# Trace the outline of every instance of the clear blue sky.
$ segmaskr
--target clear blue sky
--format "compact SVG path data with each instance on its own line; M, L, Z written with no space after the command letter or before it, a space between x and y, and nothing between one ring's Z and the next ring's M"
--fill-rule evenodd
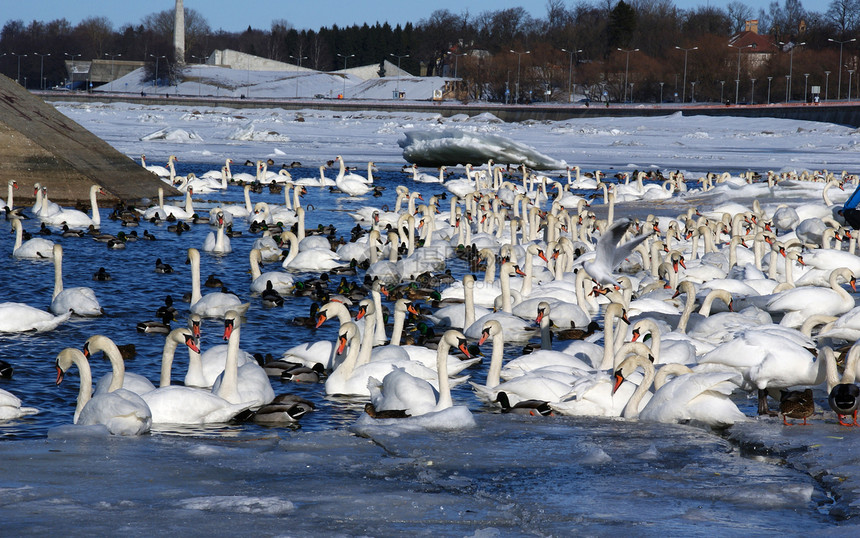
M314 29L335 24L340 26L388 21L391 25L424 19L436 9L447 9L458 14L467 9L472 14L512 7L523 7L535 17L546 16L546 0L433 0L429 1L401 0L291 0L184 0L185 6L201 12L214 30L241 31L250 26L259 29L269 29L272 20L285 19L298 29ZM114 0L88 0L84 1L60 0L4 0L0 16L4 25L7 20L20 19L27 23L34 20L48 21L64 17L74 25L87 17L106 16L117 29L128 23L135 24L148 14L172 8L176 3L170 0L142 1ZM675 6L685 9L706 5L724 6L730 0L675 0ZM806 0L801 2L806 10L821 12L826 10L830 0ZM746 0L746 4L752 7L755 14L769 5L770 0ZM566 5L573 6L575 0L568 0Z

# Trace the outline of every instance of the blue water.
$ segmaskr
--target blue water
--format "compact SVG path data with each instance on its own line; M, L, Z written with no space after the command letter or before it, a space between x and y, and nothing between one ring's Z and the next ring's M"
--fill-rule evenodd
M469 406L478 416L478 428L464 432L381 435L369 441L347 430L360 414L361 402L326 397L321 385L291 384L271 379L276 393L297 392L318 405L294 428L269 428L246 424L156 432L141 439L86 440L46 438L50 429L71 423L78 389L75 369L58 388L54 361L61 348L79 347L93 334L106 334L118 344L134 344L138 353L125 367L157 381L164 336L137 333L135 324L152 318L167 294L172 294L184 325L188 306L180 298L191 289L190 268L185 263L187 247L200 248L211 227L201 223L179 236L162 225L143 223L135 230L152 232L159 240L130 242L125 250L112 250L90 238L48 237L64 246L64 285L93 287L107 314L95 319L74 319L49 333L0 336L0 357L15 366L14 378L0 382L40 414L0 425L4 466L0 484L0 513L9 532L39 534L64 529L73 520L94 531L146 534L167 529L152 513L166 513L173 530L199 533L231 530L295 535L346 534L386 535L410 533L456 535L537 534L610 534L625 528L639 534L762 533L782 527L805 533L833 524L825 514L831 500L809 476L773 462L747 459L720 437L691 426L643 425L613 420L553 418L538 421L498 414L477 402L467 385L454 388L455 403ZM334 338L338 324L330 322L315 330L288 324L290 317L307 315L312 299L290 296L283 307L267 308L249 292L248 253L256 236L237 220L234 229L246 232L232 239L233 253L222 257L202 253L201 278L213 273L251 306L242 333L242 349L277 356L298 343ZM392 166L375 174L376 182L386 188L382 197L351 198L312 187L303 198L308 228L332 223L347 240L354 223L348 212L366 205L394 205L394 187L408 178ZM53 286L53 265L49 262L15 260L5 254L0 299L49 308ZM195 208L202 213L221 202L242 203L242 190L232 185L227 192L195 195ZM202 349L221 343L222 325L209 319L203 325ZM110 208L101 209L103 232L132 231L107 218ZM201 173L218 165L181 163L177 173ZM251 200L283 204L283 195L265 191ZM95 379L110 370L107 360L91 359ZM155 274L156 257L175 267L174 275ZM489 361L464 372L481 383ZM113 276L110 282L94 282L91 275L102 266ZM419 185L424 198L444 191L438 186ZM179 352L173 380L181 379L185 353ZM293 169L294 178L317 176L317 169ZM466 269L462 262L451 262L452 272L460 277ZM6 232L2 248L11 253L12 236ZM80 480L97 477L87 489L81 492ZM518 356L520 347L508 346L505 355ZM29 231L38 229L37 220L24 223ZM39 517L49 507L56 516ZM140 483L146 487L127 488L126 483Z

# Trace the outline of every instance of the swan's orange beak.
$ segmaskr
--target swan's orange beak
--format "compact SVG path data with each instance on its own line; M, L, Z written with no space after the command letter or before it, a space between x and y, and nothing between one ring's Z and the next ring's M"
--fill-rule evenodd
M196 339L199 339L201 331L200 330L200 326L199 322L193 322L192 325L191 329L193 334Z
M856 280L852 275L852 277L849 282L850 285L853 291L855 292L857 291L856 286Z
M357 314L355 318L357 320L356 321L361 319L365 316L366 312L366 306L362 305L359 309Z
M317 317L315 328L318 328L326 321L327 317L325 313L319 313Z
M56 385L59 386L62 382L64 378L64 372L60 366L56 364L57 376L56 381Z
M389 291L386 286L382 285L384 286L380 286L380 293L386 297L390 296L389 295Z
M195 342L193 335L191 336L186 337L185 343L187 347L188 347L193 351L197 353L201 353L199 348Z
M336 352L338 355L342 354L346 346L347 341L346 336L347 335L340 335L338 339L339 344L336 350Z
M544 250L539 250L538 253L538 255L543 261L548 263L549 260L548 260L543 251Z
M459 344L458 348L467 358L471 358L471 356L467 348L466 342L465 340L461 340Z
M627 316L627 314L626 310L623 310L622 313L621 318L625 323L630 324L630 322Z
M481 336L478 342L479 346L484 344L489 337L489 329L483 329Z
M225 327L223 337L224 340L228 340L230 336L232 333L234 327L233 322L233 320L225 320Z
M730 312L733 312L733 299L729 301L728 308Z
M614 374L614 383L612 391L612 395L616 394L615 393L624 381L624 378L620 370L616 370Z
M410 303L407 307L407 311L412 314L417 316L420 315L420 312L415 305Z
M515 266L515 270L516 274L521 276L524 277L527 275L518 267L520 266Z
M632 332L631 342L636 342L638 339L640 335L640 332L638 328L634 328Z
M545 313L544 309L540 309L535 320L536 325L537 324L540 324L545 314Z
M89 359L90 357L89 345L87 341L83 347L83 353L85 357Z
M806 265L801 255L797 257L797 261L801 266L805 266Z

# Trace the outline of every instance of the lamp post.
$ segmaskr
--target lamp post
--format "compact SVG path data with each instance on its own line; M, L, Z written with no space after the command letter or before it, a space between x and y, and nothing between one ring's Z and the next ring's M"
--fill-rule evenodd
M627 102L627 97L626 93L628 76L629 66L629 61L630 53L639 51L639 48L628 50L619 48L616 50L626 53L626 65L625 70L624 89L625 93L624 94L624 101Z
M768 87L767 98L767 102L768 106L770 104L771 86L772 76L768 76L767 78L768 80Z
M515 93L515 101L518 105L520 96L519 92L520 88L520 74L521 58L523 54L529 54L531 51L518 52L511 49L510 52L518 55L518 63Z
M573 57L574 55L582 52L582 49L570 50L563 48L561 50L569 54L569 77L568 86L569 98L569 102L573 102L573 94L572 75Z
M720 82L721 86L720 103L721 104L723 103L723 99L724 91L723 93L724 88L725 80L721 80Z
M348 59L354 57L355 55L356 54L344 55L338 53L337 56L343 58L344 62L344 70L345 71L347 67L347 63ZM346 73L344 72L343 84L342 97L343 98L345 98Z
M687 48L683 48L679 46L675 46L676 49L684 51L685 55L684 56L684 71L682 89L682 102L685 102L685 92L687 69L687 62L688 52L693 50L697 50L698 47Z
M306 56L294 56L290 55L290 59L297 60L296 81L296 92L295 97L298 98L299 96L299 68L300 70L302 60L309 58Z
M789 73L787 77L787 95L786 102L790 102L791 98L791 83L792 77L793 59L793 55L794 51L797 46L802 46L806 44L805 42L795 44L791 42L790 57L790 68ZM786 45L786 42L779 42L780 45Z
M855 71L854 69L850 69L848 70L849 74L849 80L848 91L847 100L850 101L851 99L851 85L853 77L853 75Z
M740 71L740 67L741 51L742 49L754 46L751 44L743 46L738 46L730 44L727 46L739 49L738 50L737 72L736 81L736 95L735 104L737 105L739 102L739 91Z
M660 88L660 103L662 106L663 100L663 90L664 82L659 82Z
M44 57L49 56L51 56L51 53L47 53L43 54L37 53L32 53L40 57L40 85L42 90L44 90L45 89L43 81L43 73Z
M453 79L458 77L458 58L467 55L466 53L455 53L448 51L447 54L455 57L455 67ZM407 55L403 57L408 57L408 55ZM392 56L396 56L394 55L392 54ZM398 66L399 68L399 63Z
M805 102L807 101L808 93L807 95L808 87L808 81L809 73L804 73L805 80L804 81L804 94L803 101Z
M156 92L157 94L158 82L158 71L159 59L166 58L164 55L160 56L152 54L148 55L156 59L155 81Z
M843 48L844 44L847 43L856 41L856 38L841 41L830 38L828 38L828 41L840 44L839 65L838 83L837 92L837 100L841 98L841 81Z
M82 54L81 53L77 54L64 53L64 55L69 57L73 63L72 64L71 76L70 82L71 90L74 86L75 79L74 75L76 74L76 67L74 64L75 58L79 58Z
M694 92L696 83L696 81L691 81L691 103L695 102Z
M829 75L832 71L825 71L826 78L825 87L825 93L824 100L826 101L828 100L829 80Z
M754 103L754 90L756 78L751 78L751 95L750 104L753 105Z
M16 84L17 82L20 86L20 73L21 57L27 57L27 54L23 54L11 52L12 53L8 53L17 57L17 69Z
M397 58L398 62L397 66L398 68L398 73L396 85L396 90L398 94L399 99L399 91L400 71L401 59L410 57L408 54L404 55L398 55L391 53L389 55L393 57ZM455 66L455 73L456 71L456 64ZM455 65L456 63L456 57L455 59Z
M121 57L121 54L115 54L105 53L103 54L111 59L111 74L110 79L111 77L109 88L112 92L112 83L114 79L114 62L115 58L120 57Z

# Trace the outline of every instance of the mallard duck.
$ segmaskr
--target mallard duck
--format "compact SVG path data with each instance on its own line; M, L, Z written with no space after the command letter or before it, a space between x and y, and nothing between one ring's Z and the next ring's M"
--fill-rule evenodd
M832 410L837 413L839 424L845 426L860 426L857 422L858 404L860 404L860 386L853 383L841 383L834 386L829 395L828 401ZM854 423L847 423L842 420L847 416L852 416Z
M177 311L173 304L173 299L171 295L167 295L164 301L164 305L160 306L156 312L156 317L161 318L165 316L165 315L169 315L175 318Z
M165 311L161 317L161 321L154 320L152 321L146 321L138 323L136 327L138 332L148 333L167 334L171 331L170 323L175 320L173 313Z
M404 410L376 410L374 405L371 403L366 403L364 409L366 414L375 419L386 419L407 418L411 416Z
M85 234L85 232L81 230L73 230L69 228L67 224L63 224L62 229L61 235L65 238L70 237L83 237Z
M581 329L572 327L568 329L563 329L554 333L555 337L560 340L581 340L591 335L600 330L599 324L595 321L591 321L585 329Z
M306 327L311 328L315 328L317 321L317 312L320 306L318 302L314 302L310 304L309 313L309 317L300 316L294 317L288 322L293 325Z
M101 267L93 274L92 279L96 281L109 281L112 279L110 274L106 272L105 267Z
M814 413L814 408L813 393L812 389L807 389L803 391L793 391L781 390L780 405L779 409L781 414L783 414L783 421L785 425L796 425L786 421L787 416L794 419L803 419L802 425L808 425L807 418Z
M148 232L148 230L144 230L143 234L142 239L147 240L153 241L157 239L154 235Z
M266 289L261 292L261 298L264 306L282 306L284 303L284 298L273 288L273 284L270 279L266 284Z
M552 410L549 405L548 402L534 399L522 400L512 406L507 395L504 391L499 391L496 398L495 402L500 404L503 413L507 413L534 416L548 416L552 415Z
M324 366L317 362L313 367L299 366L283 372L280 377L284 381L290 381L306 383L318 383L325 371Z
M291 405L275 403L265 405L255 412L252 418L253 422L263 425L282 425L296 422L307 413L307 409L297 404Z
M224 286L223 282L217 277L213 274L210 274L204 283L204 287L216 288L220 288Z

